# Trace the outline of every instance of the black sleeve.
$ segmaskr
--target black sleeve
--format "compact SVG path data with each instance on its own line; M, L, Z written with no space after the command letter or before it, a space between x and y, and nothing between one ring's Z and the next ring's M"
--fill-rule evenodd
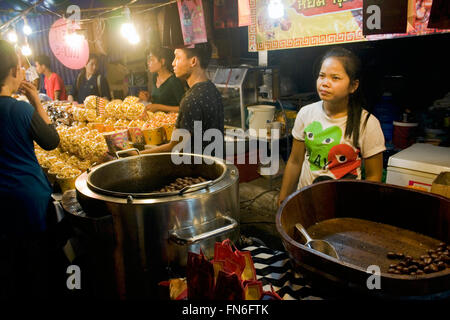
M56 148L59 144L60 140L59 135L55 128L55 124L47 124L40 116L37 111L34 111L31 121L30 128L30 133L32 138L39 146L45 150L51 150Z
M71 93L70 93L73 97L74 101L78 101L78 85L80 80L79 80L81 73L79 73L75 81L75 82L72 87Z
M202 100L195 100L190 97L185 99L182 107L180 105L180 110L175 127L179 129L185 129L189 131L193 136L194 132L194 121L202 121L202 106L201 108Z
M101 84L100 82L101 87L102 97L106 97L109 100L111 100L111 96L109 86L107 80L104 76L101 76Z

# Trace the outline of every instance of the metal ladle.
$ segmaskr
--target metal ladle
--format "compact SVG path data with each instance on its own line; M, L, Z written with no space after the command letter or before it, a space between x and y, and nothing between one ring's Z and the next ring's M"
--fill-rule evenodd
M298 222L295 226L300 233L305 237L307 241L305 245L309 247L310 248L335 258L339 260L340 259L334 247L328 242L324 240L315 240L311 238L303 226L299 223Z

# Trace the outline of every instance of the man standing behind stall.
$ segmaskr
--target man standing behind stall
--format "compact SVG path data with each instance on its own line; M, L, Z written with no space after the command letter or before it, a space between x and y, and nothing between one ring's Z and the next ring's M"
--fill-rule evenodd
M109 100L111 99L110 89L108 83L106 79L99 71L99 58L95 55L91 54L85 67L79 74L77 77L72 93L68 96L68 100L72 102L75 100L79 103L83 105L85 98L91 95L95 95L103 98Z
M211 142L203 141L204 132L210 129L215 129L219 130L223 140L224 126L224 113L221 95L213 83L206 77L206 69L209 63L212 50L208 42L200 44L196 44L194 48L183 48L175 50L175 58L172 64L174 68L174 72L177 77L186 81L189 87L180 103L179 113L175 127L179 129L187 130L190 134L191 151L198 154L200 150L195 150L193 141L198 140L202 141L202 151ZM172 140L168 143L140 153L151 153L170 152L180 141L176 140ZM201 134L201 137L195 137L194 132L197 136ZM182 143L189 143L187 140ZM201 132L199 129L201 125Z
M45 78L44 79L44 83L47 95L53 100L67 100L67 97L65 88L64 83L61 77L52 71L50 65L50 58L45 55L41 55L35 58L36 69L39 74L44 74Z

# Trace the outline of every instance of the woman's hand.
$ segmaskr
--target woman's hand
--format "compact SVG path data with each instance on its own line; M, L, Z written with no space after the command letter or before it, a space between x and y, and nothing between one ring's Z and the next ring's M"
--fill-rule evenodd
M33 106L37 107L37 105L41 103L40 102L39 96L36 87L31 83L26 81L22 81L19 88L19 91L26 96L28 100Z
M150 97L149 92L144 90L140 90L142 91L139 91L138 98L143 101L149 101Z
M364 159L365 165L365 174L366 176L365 180L370 181L381 182L383 173L383 153L381 152L368 158Z
M36 87L31 83L30 82L22 81L19 90L22 93L26 96L31 105L33 105L40 116L44 121L45 123L50 124L51 122L50 118L49 118L47 113L42 106L39 97Z
M155 113L156 112L160 111L160 105L158 104L149 104L148 106L147 104L146 111L147 111Z
M301 172L302 167L306 150L305 149L305 142L295 139L293 139L293 144L290 156L287 163L283 176L282 184L278 200L278 206L293 192L296 190Z

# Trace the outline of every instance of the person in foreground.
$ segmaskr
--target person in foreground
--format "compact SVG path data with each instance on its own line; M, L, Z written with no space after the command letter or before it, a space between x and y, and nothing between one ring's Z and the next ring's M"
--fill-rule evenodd
M361 179L361 171L362 163L365 170L365 179L372 181L381 181L383 166L382 153L385 149L385 142L379 121L363 108L360 79L360 62L356 55L347 49L336 47L327 52L322 59L316 85L321 101L302 107L297 116L292 133L294 139L291 153L284 174L278 202L278 206L294 191L317 182L332 179Z
M49 292L49 279L51 272L49 261L50 257L50 251L48 229L48 213L52 206L51 199L52 189L44 173L38 163L34 150L34 141L45 150L51 150L57 147L59 143L59 135L47 115L40 102L37 90L31 83L25 81L25 71L22 67L13 46L6 41L0 40L0 103L0 271L0 299L15 297L45 297ZM31 104L14 99L10 96L17 91L23 93L28 99Z

